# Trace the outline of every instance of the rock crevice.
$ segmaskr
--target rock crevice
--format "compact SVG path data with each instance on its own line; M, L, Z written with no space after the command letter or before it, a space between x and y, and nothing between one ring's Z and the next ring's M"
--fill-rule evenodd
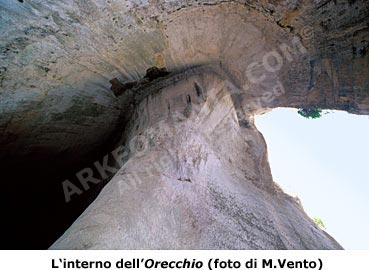
M3 211L10 221L5 224L7 231L21 231L17 239L3 242L8 247L18 243L25 248L47 248L60 236L94 199L107 181L103 182L66 205L61 183L66 179L71 180L79 170L89 166L119 145L127 146L131 139L146 133L149 144L147 155L139 157L132 151L120 171L103 190L97 199L53 247L58 248L144 248L339 248L338 244L314 226L294 199L284 194L273 182L268 163L265 141L253 125L253 116L277 107L337 109L359 114L369 114L369 57L368 51L369 31L369 6L366 0L309 1L299 0L277 1L268 0L210 1L106 1L100 0L57 2L49 0L39 1L14 1L0 0L0 165L6 179L2 205L14 205ZM117 194L117 185L133 173L142 173L139 184L133 191ZM152 161L169 155L175 166L167 171L153 167L156 176L148 176L141 168L152 168ZM172 72L165 77L145 76L151 66ZM22 217L27 219L28 229L21 229ZM149 246L149 239L160 234L159 238ZM12 210L20 214L18 218L10 218ZM89 235L89 223L96 225Z

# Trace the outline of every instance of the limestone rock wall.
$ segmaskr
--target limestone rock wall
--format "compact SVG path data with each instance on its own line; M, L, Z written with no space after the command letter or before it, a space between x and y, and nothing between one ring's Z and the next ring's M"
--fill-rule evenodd
M0 150L1 168L7 180L5 196L24 213L33 205L35 209L46 208L38 214L44 225L40 227L33 217L27 218L30 230L37 228L41 233L50 227L57 226L67 228L70 223L61 225L61 217L53 217L56 221L49 226L47 217L57 206L61 213L70 212L73 207L65 205L63 195L53 196L48 193L50 183L55 183L52 190L61 190L59 182L52 179L63 179L107 152L120 143L127 143L135 133L133 126L147 114L165 117L169 114L167 101L160 96L162 89L170 89L186 100L186 92L197 87L190 84L180 91L172 85L201 74L213 74L202 87L212 93L211 81L226 85L230 103L223 110L234 110L238 125L233 134L245 133L254 140L255 148L244 149L249 157L258 161L241 161L232 165L232 169L244 167L251 174L245 177L255 188L257 195L272 194L275 188L270 175L263 138L253 129L252 116L278 106L332 108L368 115L369 77L368 55L369 39L369 6L367 0L298 0L278 1L270 0L202 1L80 0L61 1L43 0L16 1L0 0ZM140 81L148 68L153 66L166 67L172 74L170 78L152 82L143 87L135 88L117 98L110 89L110 80L116 78L123 82ZM271 235L279 236L285 248L318 248L317 239L327 239L320 231L299 243L294 236L281 236L276 224L290 233L295 229L271 218ZM218 143L206 146L206 151L213 152L213 158L227 148L239 150L236 144ZM276 194L266 201L285 209L279 204L288 199L280 199ZM21 189L24 193L20 197L29 198L27 208L15 196ZM225 167L221 170L228 182L236 180ZM200 245L213 244L218 247L227 247L208 238ZM182 110L182 105L168 103L171 110ZM23 222L18 218L9 223L9 229ZM234 246L253 248L248 240ZM215 123L199 116L207 128ZM336 245L327 240L324 247L333 249ZM46 242L51 244L57 233L52 233ZM154 125L161 121L170 126L167 118L150 123ZM141 108L144 100L154 109ZM208 115L221 118L221 114L214 111ZM34 192L38 194L39 203L34 203ZM97 243L92 240L86 247L95 247ZM206 168L218 167L211 161ZM210 181L210 175L204 175L204 182ZM198 106L209 107L208 100ZM264 241L259 247L270 247ZM211 139L224 138L225 133ZM192 121L186 120L186 130ZM178 124L172 123L174 129L179 129ZM197 144L206 143L202 137ZM148 96L156 97L157 101L150 100ZM296 210L299 215L304 215L302 210ZM31 235L25 231L23 238ZM156 156L149 153L148 159ZM32 186L31 193L25 191ZM232 120L224 121L231 125Z
M261 135L255 128L251 118L247 127L240 125L234 105L227 84L213 74L202 74L191 77L172 86L166 87L156 94L148 96L138 105L128 140L139 136L140 147L134 148L125 164L103 190L98 197L57 242L50 248L57 249L220 249L341 249L340 245L316 226L304 212L298 200L285 194L273 183L266 157L266 146Z
M103 142L118 122L121 108L109 89L109 80L116 77L124 81L141 79L150 66L165 66L170 70L184 70L189 66L213 63L222 67L240 88L246 88L244 100L245 107L253 99L258 99L279 81L283 83L287 92L280 100L262 102L258 107L296 106L302 103L313 103L321 106L341 108L357 112L366 111L368 57L366 53L368 45L368 6L365 1L218 1L78 1L57 2L53 1L4 1L0 2L1 37L0 80L1 92L1 127L3 135L0 143L3 154L20 145L15 154L40 150L65 151L69 148L80 148L87 153L89 146ZM264 55L272 68L272 73L263 66L250 69L258 83L251 83L247 71L250 64L263 62ZM282 57L283 63L279 70L272 53L277 51ZM293 45L293 37L300 38L303 48ZM287 45L294 49L293 54L279 48ZM64 146L55 146L62 138ZM78 140L83 130L84 140ZM265 79L259 83L259 78L264 75ZM31 140L37 136L37 143Z

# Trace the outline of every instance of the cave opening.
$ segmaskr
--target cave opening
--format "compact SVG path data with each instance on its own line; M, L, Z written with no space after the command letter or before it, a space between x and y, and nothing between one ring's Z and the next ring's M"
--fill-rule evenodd
M268 148L268 156L274 181L282 187L290 195L297 195L308 215L312 218L323 221L327 231L346 249L369 249L369 214L369 185L367 181L367 159L366 154L369 150L367 139L369 135L369 116L349 114L342 111L323 111L322 115L316 119L302 117L295 108L277 108L265 114L256 116L255 121L256 126L264 135Z
M3 179L1 200L3 221L0 226L4 232L0 246L1 249L47 249L71 225L96 198L102 189L109 181L113 174L108 171L106 177L102 177L98 167L94 166L97 162L101 164L107 163L111 167L116 167L114 158L109 154L116 142L113 135L105 143L98 145L94 151L90 151L87 155L79 154L78 149L71 149L72 152L56 153L46 147L31 151L24 155L6 155L0 159L0 167ZM92 170L94 177L99 180L94 183L87 183L89 188L84 188L78 175L82 175L85 170ZM64 187L66 182L71 186L83 191L77 194L70 191L72 199L66 200ZM107 161L103 160L107 157Z

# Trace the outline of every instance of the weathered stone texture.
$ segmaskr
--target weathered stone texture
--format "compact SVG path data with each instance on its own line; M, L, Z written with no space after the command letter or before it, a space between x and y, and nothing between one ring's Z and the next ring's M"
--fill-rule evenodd
M369 4L366 0L276 1L269 0L207 1L140 1L104 0L62 1L41 0L25 2L0 0L0 134L0 158L6 160L42 156L45 161L59 156L61 162L77 163L91 157L94 150L122 143L127 144L133 136L156 128L161 130L150 135L155 137L147 155L140 157L133 155L83 215L53 247L64 248L339 248L338 244L313 224L297 202L285 195L273 183L268 164L265 142L253 125L253 116L279 106L333 108L360 114L369 114ZM152 161L166 155L166 149L174 151L172 158L176 165L167 172L159 171L155 177L142 175L142 183L132 190L117 194L117 185L126 179L125 173L131 173L145 167L150 168ZM154 66L167 69L172 74L142 84L147 69ZM110 81L115 78L122 83L132 83L116 97L111 89ZM226 126L222 133L214 133L220 123ZM175 112L180 112L186 119L173 119Z

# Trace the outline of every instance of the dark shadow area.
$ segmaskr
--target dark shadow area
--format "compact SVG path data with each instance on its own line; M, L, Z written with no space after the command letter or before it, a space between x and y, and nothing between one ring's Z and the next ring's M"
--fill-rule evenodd
M2 145L3 152L0 159L0 167L2 183L0 197L2 221L0 227L2 234L0 249L47 249L60 237L95 199L101 190L114 174L112 173L104 180L93 164L97 161L101 162L107 154L109 158L109 166L119 168L110 153L117 145L131 117L132 111L127 104L134 103L135 93L131 92L131 96L125 98L125 112L121 111L120 119L116 124L115 131L98 146L78 146L82 149L70 149L66 152L56 153L41 145L37 152L31 152L26 155L13 155L7 154L7 148L14 147L6 144ZM143 85L148 86L152 85L155 80L171 74L165 68L161 69L154 67L148 69L145 78L138 83L134 82L123 84L117 79L112 79L112 89L115 95L118 96L132 89ZM97 184L89 183L90 190L85 190L75 174L86 168L93 169L93 177L102 180ZM67 179L83 193L79 195L75 194L71 196L71 202L66 202L64 191L62 183ZM22 154L28 151L21 151L30 147L26 145L16 145ZM86 152L82 147L89 147ZM81 157L80 152L87 153ZM63 144L63 140L58 143Z
M105 155L109 154L117 143L118 133L114 133L108 145L103 145L89 154L88 157L75 157L76 153L72 154L73 148L69 154L57 154L48 152L31 154L21 157L8 157L0 161L0 167L2 183L0 196L1 210L1 240L0 249L47 249L55 242L82 213L97 196L113 174L104 180L93 165L95 161L101 161ZM80 171L85 168L90 168L94 170L94 177L102 180L97 184L89 183L90 189L85 191L76 175ZM75 194L71 196L71 202L66 202L62 183L67 179L84 192L79 195ZM109 163L113 167L114 163L110 158Z
M69 179L78 186L74 172L79 170L80 165L61 164L60 160L56 159L52 161L44 161L36 162L32 160L5 162L5 167L1 169L3 176L3 184L1 193L2 217L2 223L1 225L3 234L0 249L47 249L72 223L92 201L96 196L105 183L91 185L91 189L78 196L74 196L72 200L68 203L65 202L62 183L65 179Z

